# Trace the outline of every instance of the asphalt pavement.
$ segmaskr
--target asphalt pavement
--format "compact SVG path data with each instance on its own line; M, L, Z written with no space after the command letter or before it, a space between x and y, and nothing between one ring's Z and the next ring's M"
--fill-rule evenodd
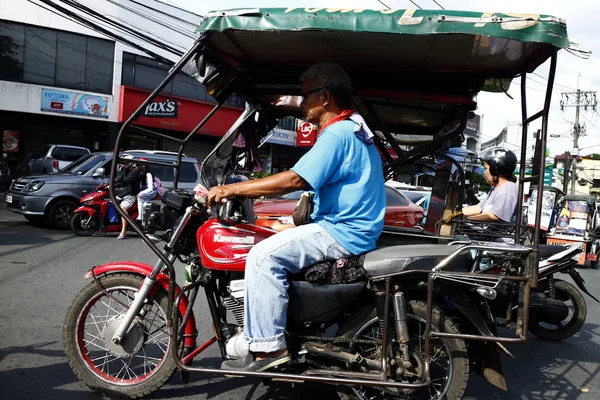
M89 238L76 237L69 231L59 231L45 227L33 226L22 217L5 211L4 194L0 195L0 399L36 400L43 399L101 399L75 377L65 358L62 343L62 325L68 306L79 290L87 283L84 274L92 266L116 260L134 260L154 264L156 257L137 237L117 242L114 235L108 236L100 235ZM493 387L474 374L470 378L465 399L503 400L526 399L561 399L594 400L600 398L600 307L586 295L588 317L586 323L577 335L562 342L543 341L532 336L526 344L506 345L515 356L514 360L504 357L504 369L509 390L503 391ZM335 399L334 392L326 385L277 383L266 384L252 379L231 379L192 375L190 384L181 384L177 373L167 384L149 397L157 399L282 399L308 398ZM207 307L202 301L195 308L196 319L199 323L200 339L206 340L212 335ZM591 292L600 295L600 270L580 269ZM216 366L221 363L216 347L207 351L205 356L196 364Z

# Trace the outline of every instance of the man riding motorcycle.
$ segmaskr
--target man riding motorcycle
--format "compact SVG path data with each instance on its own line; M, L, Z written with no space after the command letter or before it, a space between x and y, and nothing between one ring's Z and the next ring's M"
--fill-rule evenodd
M245 359L224 361L223 368L234 370L262 371L290 362L291 356L286 348L285 331L288 295L287 273L298 273L304 268L324 260L341 259L373 250L377 239L382 230L386 203L380 156L373 142L373 135L362 118L351 110L353 89L348 75L341 66L331 63L319 63L309 68L301 77L303 84L303 100L301 105L307 121L320 127L316 144L291 170L260 179L213 187L207 195L207 206L236 196L251 197L279 195L300 189L309 189L315 192L312 222L277 234L257 244L249 253L246 264L245 287L245 315L244 338L249 344L249 354Z

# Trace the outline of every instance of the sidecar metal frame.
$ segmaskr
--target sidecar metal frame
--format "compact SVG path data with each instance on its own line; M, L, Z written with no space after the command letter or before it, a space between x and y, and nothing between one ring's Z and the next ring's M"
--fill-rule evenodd
M211 13L201 22L199 38L192 47L170 70L166 78L125 122L117 137L111 173L110 197L116 203L113 187L117 164L125 161L118 152L128 131L138 132L178 144L179 160L175 163L142 161L147 164L176 168L175 185L178 181L181 157L186 144L220 108L231 92L241 94L250 105L217 145L228 139L259 106L268 107L266 94L299 94L298 71L325 57L354 66L355 77L364 78L365 82L377 82L376 72L389 79L389 90L358 88L358 108L369 115L369 121L382 132L376 141L387 163L384 170L389 173L397 166L455 141L474 107L473 94L485 87L495 86L505 91L505 80L521 75L522 128L521 163L525 163L529 123L543 118L538 151L545 149L551 96L556 68L558 49L569 46L564 21L548 16L494 14L490 15L473 12L413 10L375 11L371 10L275 9L253 9ZM380 373L320 370L299 374L230 371L213 368L193 368L186 364L216 341L215 337L178 359L179 349L173 352L177 366L183 371L225 375L248 376L295 382L302 381L415 389L429 386L430 338L447 337L486 341L519 343L527 340L529 289L537 286L542 196L538 196L533 246L523 275L502 278L518 282L520 290L516 338L443 333L431 331L432 306L435 281L453 274L442 269L428 271L424 382L412 384L387 381L387 345L390 322L390 303L386 300L382 349L382 364ZM145 108L181 70L189 70L206 85L218 103L183 140L133 124ZM117 209L159 258L149 277L155 278L164 269L168 270L169 282L168 324L173 345L178 346L178 322L173 313L189 287L185 287L176 299L174 257L167 248L162 252L122 210ZM529 117L526 104L526 76L547 59L551 59L544 108ZM429 144L412 152L402 151L392 130L403 127L417 134L430 134L434 138ZM404 110L414 110L417 117L404 121L386 108L386 101L395 102L399 98ZM537 181L539 194L543 189L543 162L539 169L533 177L524 177L525 168L520 168L519 199L523 194L524 182ZM423 78L421 82L428 89L421 92L411 83L397 79L396 72L414 74ZM249 53L247 31L257 44L266 37L273 37L280 47L253 47ZM512 61L494 46L520 48L522 57ZM445 92L436 93L436 85L449 77L455 77L458 83L444 87ZM393 280L402 275L384 277L386 299L391 297ZM454 128L438 133L452 116L456 117ZM522 203L518 202L517 233L521 225ZM400 157L395 162L387 155L388 146ZM246 68L256 60L264 71ZM431 118L422 127L415 121L424 116ZM466 58L448 56L458 48ZM384 56L380 50L386 46L396 50ZM293 36L298 47L292 50L289 41ZM269 75L275 75L286 79L269 81ZM372 51L367 58L357 50ZM413 59L404 49L414 49ZM349 36L340 40L337 33ZM433 48L441 54L429 54ZM448 52L446 46L457 45ZM403 85L412 89L402 92ZM290 69L289 76L280 73ZM377 67L369 70L369 62ZM327 47L328 40L336 45ZM372 49L364 43L373 43Z

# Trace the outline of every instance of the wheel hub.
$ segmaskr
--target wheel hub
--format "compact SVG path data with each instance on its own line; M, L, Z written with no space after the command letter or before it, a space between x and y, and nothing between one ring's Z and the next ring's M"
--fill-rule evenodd
M114 344L112 340L114 334L123 322L124 316L116 316L109 319L102 333L102 338L105 346L110 353L116 356L130 356L138 352L142 346L145 336L141 325L139 321L135 320L132 327L126 334L119 344Z

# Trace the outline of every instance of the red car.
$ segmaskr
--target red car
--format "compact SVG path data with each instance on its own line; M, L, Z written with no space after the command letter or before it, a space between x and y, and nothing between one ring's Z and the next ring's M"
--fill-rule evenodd
M387 226L410 228L420 224L424 216L424 210L421 206L416 206L409 198L392 187L386 186L386 210L384 224ZM292 223L291 216L300 197L303 191L296 191L279 197L267 200L258 201L254 203L254 211L257 217L256 224L265 227L272 227L282 224L288 224Z

